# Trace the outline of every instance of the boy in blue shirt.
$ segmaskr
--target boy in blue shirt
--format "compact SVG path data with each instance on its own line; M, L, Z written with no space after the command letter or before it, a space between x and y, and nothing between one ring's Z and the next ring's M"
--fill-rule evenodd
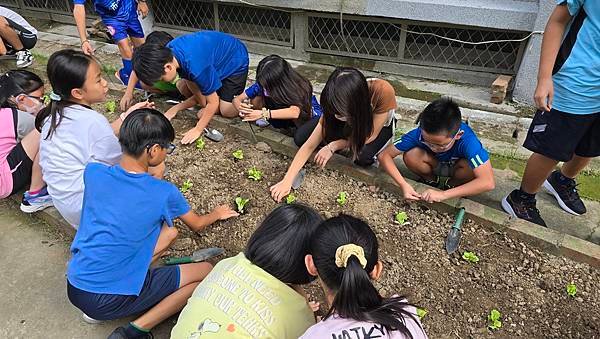
M586 208L577 191L575 178L588 165L592 158L600 156L600 0L557 0L557 5L548 21L543 38L537 86L534 99L539 110L533 118L524 146L533 152L528 161L520 188L515 190L503 199L502 206L506 212L514 216L540 225L547 226L537 210L535 195L542 186L557 199L559 206L568 213L579 215L586 213ZM559 170L554 170L559 162L565 162Z
M406 200L423 200L430 203L443 201L450 198L471 196L492 190L495 186L495 182L492 168L488 154L475 134L469 126L461 121L461 113L457 104L448 99L439 99L430 103L420 115L418 121L419 127L406 133L392 145L388 146L378 157L380 164L401 188ZM428 189L421 193L416 192L412 186L405 180L394 163L393 159L403 153L404 164L427 184L445 189L441 191L432 189Z
M129 39L131 39L133 46L137 47L144 43L144 34L141 23L138 18L138 12L145 18L149 10L146 0L93 0L96 11L105 25L119 49L123 64L123 68L118 71L116 76L127 86L132 70L132 63L131 61L133 53ZM95 51L87 38L86 25L85 0L73 0L74 6L73 12L81 42L81 48L84 53L91 56Z
M150 269L150 263L159 258L177 236L177 230L173 226L173 219L179 218L194 231L198 231L215 222L237 216L236 212L226 206L219 206L207 215L199 215L194 212L176 186L169 182L156 179L147 173L149 167L162 163L175 147L172 143L175 135L174 129L164 115L152 109L142 109L132 112L124 121L120 130L119 141L123 149L123 154L120 164L112 166L91 162L84 171L85 190L80 226L71 247L72 256L67 269L67 292L71 303L82 311L87 321L113 320L135 315L140 316L125 327L119 327L110 335L109 339L128 338L151 338L150 329L182 309L198 284L213 269L209 263L196 263Z
M152 86L159 81L176 83L181 94L190 99L172 107L165 113L170 119L179 111L199 103L203 107L198 113L199 120L196 126L184 134L181 141L184 145L191 143L201 136L212 117L218 112L225 117L233 118L239 114L232 103L234 96L241 94L244 90L248 73L249 56L245 45L235 37L224 33L207 30L180 36L174 39L165 46L158 44L145 44L136 49L133 60L134 71L142 83Z

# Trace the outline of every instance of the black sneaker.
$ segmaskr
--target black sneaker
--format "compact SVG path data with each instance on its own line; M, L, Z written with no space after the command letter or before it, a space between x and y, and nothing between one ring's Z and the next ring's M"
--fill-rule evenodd
M586 213L586 208L578 193L576 180L565 177L557 170L550 175L543 184L544 188L556 198L561 208L567 212L576 215L580 215Z
M108 339L130 339L127 335L124 327L117 327L108 337ZM151 332L147 332L149 333L146 333L142 336L137 336L136 339L152 339L154 338Z
M519 190L514 190L502 200L502 208L509 214L513 217L519 218L542 226L547 227L545 222L541 217L539 211L536 207L536 198L528 199L523 199L520 194Z

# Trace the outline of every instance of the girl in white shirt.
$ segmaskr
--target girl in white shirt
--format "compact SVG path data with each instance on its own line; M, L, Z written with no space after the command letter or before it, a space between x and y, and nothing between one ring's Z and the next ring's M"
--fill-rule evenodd
M97 162L113 165L119 162L122 151L116 135L125 117L133 110L145 107L152 107L152 103L144 102L133 106L111 123L102 115L92 109L91 105L103 102L108 91L107 81L102 77L101 67L94 58L76 50L62 50L53 54L48 61L47 72L53 91L50 96L51 103L36 116L36 128L41 131L40 160L43 176L55 206L66 221L76 228L78 227L83 199L83 171L88 162Z

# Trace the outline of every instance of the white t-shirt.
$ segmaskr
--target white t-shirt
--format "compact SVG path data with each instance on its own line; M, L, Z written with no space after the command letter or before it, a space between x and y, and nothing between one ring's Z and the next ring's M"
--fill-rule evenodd
M31 32L32 34L37 35L38 31L25 20L22 16L15 12L7 8L0 6L0 16L7 18Z
M89 108L79 105L72 105L64 109L64 116L60 124L51 137L46 139L50 125L47 119L42 128L40 147L40 163L44 180L48 187L48 191L53 200L54 205L64 218L77 229L80 221L84 190L83 175L85 167L89 162L96 162L113 165L119 162L122 153L120 145L108 121L104 116Z

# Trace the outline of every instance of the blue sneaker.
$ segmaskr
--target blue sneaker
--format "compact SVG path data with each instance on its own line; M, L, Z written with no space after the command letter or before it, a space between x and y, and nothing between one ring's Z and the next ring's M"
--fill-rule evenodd
M33 213L45 209L45 208L53 206L52 198L49 196L46 186L35 195L31 195L28 190L24 194L20 208L23 212L28 213Z

